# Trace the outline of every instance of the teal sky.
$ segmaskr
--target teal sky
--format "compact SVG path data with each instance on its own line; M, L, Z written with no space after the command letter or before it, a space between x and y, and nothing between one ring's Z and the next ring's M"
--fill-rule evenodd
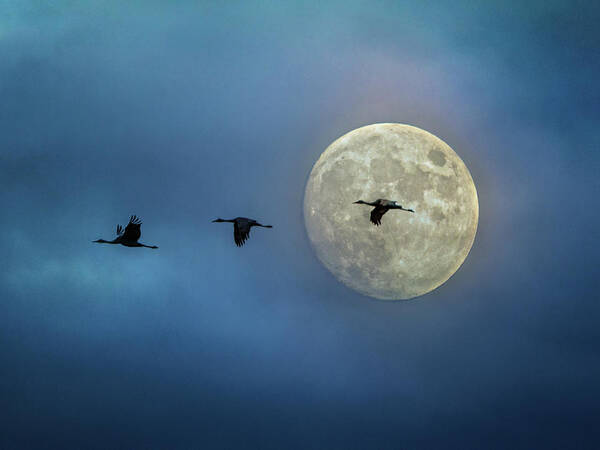
M0 287L0 390L5 418L0 423L0 448L157 448L392 449L401 448L597 448L599 308L597 301L599 155L598 151L600 10L591 2L317 2L7 1L0 3ZM471 255L444 286L414 301L385 303L368 299L338 283L314 257L303 226L302 207L304 186L314 161L333 140L356 127L379 122L408 123L444 139L467 164L478 190L481 220ZM93 239L110 237L117 223L124 223L132 213L143 217L142 241L161 247L155 252L91 245ZM209 222L216 217L251 216L276 228L256 231L243 249L234 247L230 231Z

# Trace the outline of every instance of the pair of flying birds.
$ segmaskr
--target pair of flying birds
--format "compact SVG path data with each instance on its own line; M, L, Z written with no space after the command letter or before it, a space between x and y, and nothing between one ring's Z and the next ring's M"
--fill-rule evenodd
M96 243L115 244L119 244L130 247L143 247L155 249L159 247L146 245L138 242L141 235L141 221L137 216L133 215L125 228L118 224L116 230L117 237L111 241L100 239L92 241ZM236 217L238 218L227 220L219 218L212 221L218 223L226 222L234 224L234 239L235 243L239 248L243 245L249 237L250 231L252 227L257 227L272 228L272 225L263 225L255 220L241 217ZM381 225L381 219L386 212L392 209L397 209L410 212L415 212L411 209L406 209L401 206L397 202L385 199L378 199L373 202L365 202L361 200L353 203L358 204L363 204L375 207L370 213L370 221L377 226Z

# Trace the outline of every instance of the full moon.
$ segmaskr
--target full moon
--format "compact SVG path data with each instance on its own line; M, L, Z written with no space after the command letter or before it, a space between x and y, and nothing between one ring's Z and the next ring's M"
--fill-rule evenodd
M332 143L322 154L313 167L305 189L304 204L304 216L307 233L319 260L343 283L362 294L384 300L410 299L432 291L448 280L459 268L469 253L475 237L478 221L478 202L476 189L469 171L458 155L442 140L419 128L401 124L386 123L366 126L349 132ZM392 200L415 213L391 209L383 216L380 227L369 221L372 206L353 204L359 200L373 202L379 198Z

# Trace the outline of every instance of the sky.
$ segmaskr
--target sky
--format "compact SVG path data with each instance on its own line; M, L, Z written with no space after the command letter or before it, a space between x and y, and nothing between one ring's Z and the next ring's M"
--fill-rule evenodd
M4 0L0 5L0 412L0 448L13 449L242 449L465 449L598 448L600 440L596 422L600 409L599 213L600 30L600 9L594 2L560 1L497 2L273 1L65 1ZM424 129L446 141L467 164L478 190L480 217L474 246L461 268L442 287L412 301L386 302L369 299L340 284L316 259L305 232L302 209L304 187L314 162L331 142L356 127L379 122L407 123ZM156 250L94 245L92 239L112 237L117 223L125 224L131 213L143 218L141 242L160 246ZM233 245L231 230L210 220L244 215L276 226L272 230L257 229L242 250Z

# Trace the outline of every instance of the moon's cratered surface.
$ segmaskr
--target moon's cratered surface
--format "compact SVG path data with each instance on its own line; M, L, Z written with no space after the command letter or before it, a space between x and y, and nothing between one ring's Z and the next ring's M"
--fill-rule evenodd
M453 275L467 257L475 237L478 220L478 201L475 185L467 168L458 155L444 142L432 134L412 126L388 123L371 125L354 130L339 138L326 149L314 165L305 189L304 206L305 225L311 242L320 261L343 283L368 296L386 300L409 299L429 292L441 285ZM372 206L352 204L358 200L372 202L379 198L394 200L405 208L414 209L414 213L391 209L382 217L382 226L375 226L369 220Z

